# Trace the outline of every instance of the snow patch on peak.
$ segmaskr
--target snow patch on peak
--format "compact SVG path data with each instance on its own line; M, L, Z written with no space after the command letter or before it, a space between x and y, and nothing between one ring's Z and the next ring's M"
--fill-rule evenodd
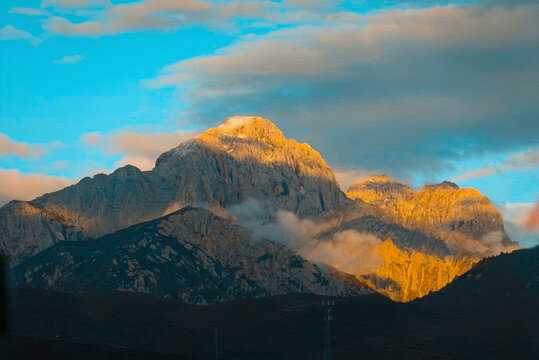
M258 120L263 120L262 118L255 116L243 116L237 115L228 118L217 127L217 129L224 131L232 130L245 126L249 125L257 121Z

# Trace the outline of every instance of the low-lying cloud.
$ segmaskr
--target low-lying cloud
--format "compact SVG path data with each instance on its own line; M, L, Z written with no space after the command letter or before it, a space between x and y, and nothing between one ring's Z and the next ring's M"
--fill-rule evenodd
M504 226L507 233L511 240L517 241L520 246L525 247L533 247L539 245L539 226L533 224L534 219L537 220L537 211L538 205L533 203L508 203L503 205L496 205L502 214L504 221Z
M499 254L503 252L511 252L520 248L519 246L513 245L508 246L504 245L503 241L506 235L501 231L493 231L486 234L481 238L480 242L491 250L496 254Z
M327 264L347 273L360 275L370 273L383 263L378 248L382 240L370 234L363 234L353 230L348 230L336 233L326 238L319 238L320 234L336 225L332 220L316 222L312 220L298 218L294 213L287 211L279 211L272 215L263 204L255 200L251 199L241 204L233 206L230 210L231 214L237 217L239 223L251 230L256 238L270 240L285 245L311 262L322 264Z

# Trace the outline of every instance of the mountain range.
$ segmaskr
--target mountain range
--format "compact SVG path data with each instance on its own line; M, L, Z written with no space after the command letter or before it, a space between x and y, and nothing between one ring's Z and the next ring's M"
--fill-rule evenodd
M427 186L416 191L385 176L375 176L358 181L346 193L341 190L332 171L318 152L307 145L288 138L269 120L257 117L236 116L162 154L151 171L142 171L130 165L118 169L109 175L99 174L56 192L43 195L31 201L13 201L0 208L0 248L10 262L14 284L19 287L41 288L66 292L127 291L173 297L187 303L202 304L289 293L306 293L331 296L358 296L376 291L397 301L410 301L442 288L483 258L514 250L517 246L505 234L502 217L487 198L474 189L462 189L450 182Z

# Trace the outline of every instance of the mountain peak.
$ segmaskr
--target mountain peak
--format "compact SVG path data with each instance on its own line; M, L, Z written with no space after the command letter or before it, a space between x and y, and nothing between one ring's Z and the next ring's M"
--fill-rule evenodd
M273 145L283 145L286 140L285 136L283 134L270 120L255 116L234 116L228 118L217 127L208 130L200 136L202 138L227 136L269 143Z
M385 196L389 196L395 192L399 194L402 192L407 193L412 191L409 187L394 180L385 174L373 175L356 182L348 189L347 196L351 198L361 198L366 201L370 199L378 198L382 194ZM365 194L370 194L366 199Z
M441 188L450 189L458 190L459 188L460 187L456 184L452 182L448 181L444 181L442 182L437 184L431 185L425 185L425 188L438 188L443 189Z

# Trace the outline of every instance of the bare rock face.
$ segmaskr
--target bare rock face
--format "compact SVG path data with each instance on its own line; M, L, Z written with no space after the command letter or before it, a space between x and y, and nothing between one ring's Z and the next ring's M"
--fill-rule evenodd
M365 280L372 288L396 301L407 302L427 295L431 292L438 291L449 283L456 277L468 271L481 258L472 256L434 256L424 252L409 250L402 250L395 246L391 240L387 239L377 249L379 255L382 259L382 265L369 274L358 275L358 277Z
M298 292L326 295L357 295L371 293L367 288L341 279L344 275L333 269L312 264L283 246L266 240L254 240L248 230L205 209L187 207L162 218L139 224L95 240L77 243L61 242L17 266L13 271L19 287L30 287L72 292L89 292L114 290L137 292L176 297L187 303L204 304L237 299Z
M33 255L44 249L49 247L60 241L76 241L84 238L83 233L78 229L71 227L65 225L62 220L53 216L45 211L34 206L26 202L13 201L0 208L0 251L4 254L15 254L20 257L28 257Z
M339 189L332 171L320 155L307 144L301 144L292 139L286 139L280 130L268 120L257 117L232 117L215 129L210 129L201 135L179 145L158 157L153 173L162 180L168 188L181 189L174 201L180 204L205 203L214 206L227 207L253 198L267 206L270 212L280 209L287 210L303 216L317 215L323 212L338 209L347 199Z
M386 176L375 176L356 183L346 193L349 198L361 200L375 206L377 216L388 222L399 224L409 229L420 229L429 236L443 240L455 251L463 251L487 255L497 252L502 248L512 246L511 242L505 233L502 216L492 204L488 198L475 189L470 188L462 189L455 184L448 182L444 182L440 184L425 186L418 191L413 190L406 186L398 183ZM488 234L497 234L497 240Z
M332 172L320 155L308 145L287 139L269 120L256 117L234 117L226 120L223 124L179 145L159 157L153 170L145 172L129 165L119 169L109 175L101 174L83 179L77 184L56 192L44 195L24 204L35 211L31 214L22 210L24 206L5 206L0 212L0 246L5 252L12 266L28 255L36 253L63 239L46 231L41 235L35 223L54 223L54 233L77 234L76 238L95 238L140 222L157 218L188 205L201 204L211 208L225 208L252 198L261 202L271 212L281 208L306 216L334 210L348 200L339 189ZM11 229L13 223L18 224L19 228L33 228L30 232Z

